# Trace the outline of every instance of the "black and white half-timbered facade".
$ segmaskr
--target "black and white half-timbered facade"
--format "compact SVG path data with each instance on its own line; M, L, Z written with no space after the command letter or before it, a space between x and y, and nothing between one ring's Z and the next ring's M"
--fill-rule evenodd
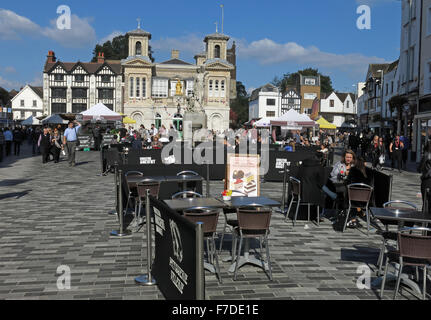
M297 90L293 88L286 88L288 89L284 92L282 96L281 107L280 115L282 115L287 112L291 109L293 109L299 113L301 113L301 97Z
M44 114L49 115L57 113L79 113L88 109L98 103L102 103L112 110L117 112L121 112L122 92L122 69L120 61L105 61L103 54L100 54L96 63L68 62L57 61L53 51L49 51L46 63L45 63L43 79L43 96Z

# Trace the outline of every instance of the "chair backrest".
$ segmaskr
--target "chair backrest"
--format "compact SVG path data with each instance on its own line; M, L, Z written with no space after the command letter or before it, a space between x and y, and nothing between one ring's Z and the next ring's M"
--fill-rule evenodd
M184 216L189 220L194 223L201 222L203 223L203 234L209 234L209 233L213 234L216 232L217 228L219 213L219 209L206 207L196 207L194 208L190 208L183 211Z
M347 186L348 192L349 201L368 203L369 203L373 189L371 186L365 184L359 183L354 183L356 184L351 184Z
M150 190L150 195L156 198L158 198L160 187L160 182L152 181L147 181L143 180L137 184L137 191L140 198L146 198L146 190Z
M251 234L254 232L260 235L263 231L267 232L269 230L271 215L272 210L269 208L261 206L247 206L238 208L237 212L238 220L238 224L241 231L249 231L246 233Z
M185 198L200 198L204 197L200 194L196 192L188 190L189 191L182 191L177 193L173 195L172 194L172 199Z
M189 175L198 176L199 174L193 171L187 170L189 171L182 171L178 173L177 172L177 176Z
M125 177L132 176L143 176L143 173L138 171L129 171L125 173Z
M291 184L292 188L291 189L291 193L294 195L300 196L301 190L301 181L298 179L294 177L290 177L289 180Z
M411 234L402 232L398 232L398 241L400 256L419 259L426 259L431 260L431 236L424 236L416 234ZM431 231L431 229L425 228L408 228L405 230L416 230Z

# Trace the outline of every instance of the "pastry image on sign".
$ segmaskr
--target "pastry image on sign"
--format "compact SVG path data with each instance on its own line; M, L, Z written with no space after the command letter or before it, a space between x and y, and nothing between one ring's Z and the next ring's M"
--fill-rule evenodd
M242 179L244 178L244 172L241 170L237 171L234 171L232 177L234 180L234 190L242 190L243 188L244 183Z
M256 191L257 186L255 181L253 180L252 179L249 183L248 182L244 188L245 192L247 195Z

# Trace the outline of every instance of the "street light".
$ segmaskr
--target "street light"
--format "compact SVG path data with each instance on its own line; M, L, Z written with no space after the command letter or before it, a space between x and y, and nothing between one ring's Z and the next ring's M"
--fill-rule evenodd
M383 130L383 93L384 75L384 71L382 70L378 70L376 71L381 73L380 87L381 91L381 112L380 110L381 116L381 121L380 119L381 125L381 130Z

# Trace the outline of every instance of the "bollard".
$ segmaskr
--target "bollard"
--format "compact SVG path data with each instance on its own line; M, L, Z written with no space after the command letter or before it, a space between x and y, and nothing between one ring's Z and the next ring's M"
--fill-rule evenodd
M286 194L287 176L287 163L284 163L283 177L282 196L280 210L277 210L277 212L284 213L282 214L286 213L286 204L285 206L286 199L285 201Z
M146 222L147 244L147 274L142 275L135 278L135 282L139 284L149 286L154 285L156 284L156 280L152 277L151 271L152 263L152 255L151 222L150 205L150 201L149 194L150 196L150 191L148 188L146 191Z
M196 300L205 300L205 281L204 260L204 252L203 223L199 221L196 225Z
M209 177L209 162L207 162L207 168L206 166L207 171L206 184L206 195L208 199L210 196L210 192Z
M113 215L117 215L118 209L118 173L118 164L119 163L115 162L114 166L115 174L114 172L115 182L115 210L112 210L108 212L108 214Z
M117 202L118 208L118 213L117 215L119 219L119 226L120 226L119 230L115 230L110 233L111 236L122 237L131 235L131 231L129 230L125 230L124 227L124 213L122 197L122 170L119 170L118 179L118 204Z

